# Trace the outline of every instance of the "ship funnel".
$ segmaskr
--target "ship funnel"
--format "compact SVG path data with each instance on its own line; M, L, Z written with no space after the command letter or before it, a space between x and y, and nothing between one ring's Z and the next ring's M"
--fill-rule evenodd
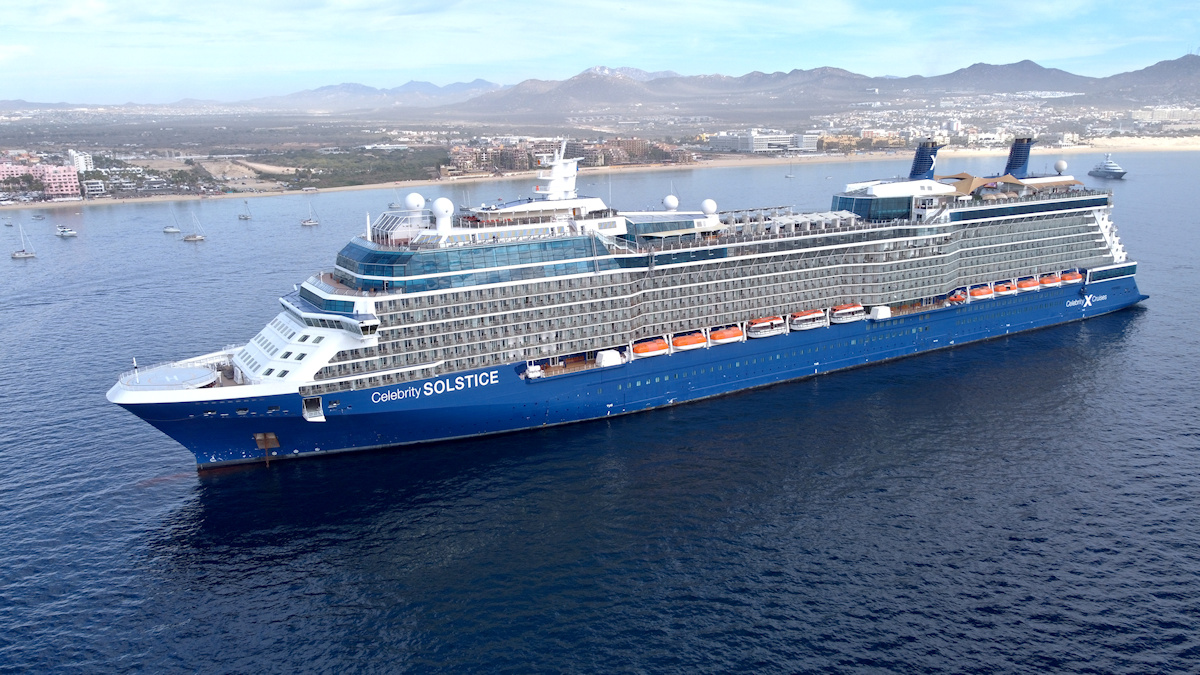
M1011 175L1016 178L1021 179L1028 177L1028 169L1031 146L1036 142L1030 138L1017 138L1012 145L1006 166L1001 175Z
M909 180L928 179L934 179L934 169L936 162L936 155L941 146L937 145L935 141L922 141L917 148L909 176Z

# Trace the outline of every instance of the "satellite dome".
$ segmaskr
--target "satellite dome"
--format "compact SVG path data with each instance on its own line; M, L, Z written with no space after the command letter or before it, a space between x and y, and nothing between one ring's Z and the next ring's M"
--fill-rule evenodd
M1059 159L1054 165L1054 169L1058 174L1062 174L1068 167L1067 161Z
M717 211L717 205L715 201L711 199L704 199L701 204L701 209L705 215L714 215Z
M665 208L669 211L674 211L678 208L679 202L678 197L668 194L662 201Z
M454 210L454 204L449 198L442 197L435 200L432 207L433 215L437 218L444 218L453 214Z
M419 210L424 208L426 202L423 196L415 192L409 194L405 197L404 204L407 210Z

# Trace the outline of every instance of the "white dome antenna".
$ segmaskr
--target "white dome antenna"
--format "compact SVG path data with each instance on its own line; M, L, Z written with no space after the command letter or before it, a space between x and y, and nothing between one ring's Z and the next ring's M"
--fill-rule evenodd
M715 201L711 199L706 199L701 202L701 209L704 214L711 216L717 212L717 205Z
M407 195L404 200L405 209L412 211L420 210L424 208L426 201L424 197L418 193L413 192Z
M673 195L669 194L662 201L664 207L669 211L675 211L679 205L679 201L677 197Z
M1060 159L1054 164L1054 168L1056 172L1060 175L1069 167L1066 161Z

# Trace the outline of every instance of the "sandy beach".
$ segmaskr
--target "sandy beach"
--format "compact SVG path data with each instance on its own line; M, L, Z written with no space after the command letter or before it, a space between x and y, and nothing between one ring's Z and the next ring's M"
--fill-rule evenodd
M580 173L586 175L704 169L709 168L788 164L837 163L906 159L911 156L911 149L886 150L840 155L823 154L789 157L780 156L724 155L707 158L691 164L646 164L603 167L581 167ZM1200 151L1200 136L1173 138L1149 137L1124 137L1093 139L1087 144L1067 146L1034 146L1031 156L1036 157L1050 157L1090 153L1155 152L1185 152ZM75 209L95 205L197 200L202 199L251 199L289 194L301 194L300 190L263 192L241 192L204 195L157 195L124 199L102 198L83 201L26 203L0 206L0 211L20 209ZM405 189L452 183L470 184L525 177L535 178L536 170L477 177L415 180L328 188L321 188L321 192L387 189ZM959 148L948 146L940 150L940 156L968 157L1008 155L1008 147L986 148Z

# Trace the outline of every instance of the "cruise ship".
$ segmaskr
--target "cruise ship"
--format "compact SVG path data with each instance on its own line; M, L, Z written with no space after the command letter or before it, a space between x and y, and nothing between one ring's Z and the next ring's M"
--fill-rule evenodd
M382 448L511 432L645 411L1097 316L1143 301L1135 280L1136 263L1130 260L1111 219L1112 193L1088 188L1070 176L1029 176L1030 139L1017 139L1002 173L992 176L934 175L938 145L921 143L907 177L848 184L825 212L800 213L786 207L722 212L711 199L687 211L670 195L660 211L620 211L576 191L577 160L557 152L541 156L535 198L460 209L444 197L429 204L416 193L372 221L339 251L331 268L313 275L279 299L281 311L245 345L122 374L106 396L192 451L200 468Z

